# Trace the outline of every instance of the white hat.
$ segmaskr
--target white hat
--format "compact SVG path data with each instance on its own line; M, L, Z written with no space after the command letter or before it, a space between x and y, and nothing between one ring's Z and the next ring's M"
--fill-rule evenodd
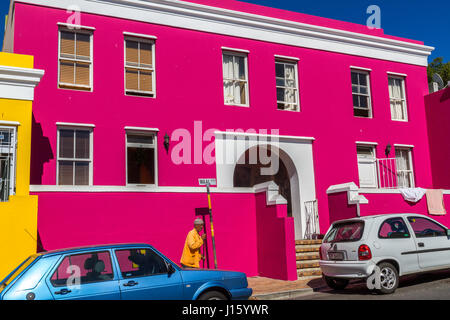
M198 218L194 220L194 225L204 225L204 223L202 219Z

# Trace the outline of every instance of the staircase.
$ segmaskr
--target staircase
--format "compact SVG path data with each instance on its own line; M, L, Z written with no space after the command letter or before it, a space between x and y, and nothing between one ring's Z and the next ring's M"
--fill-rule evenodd
M299 280L312 278L315 277L319 277L322 275L321 270L319 266L319 250L322 240L296 240L296 249L297 271Z

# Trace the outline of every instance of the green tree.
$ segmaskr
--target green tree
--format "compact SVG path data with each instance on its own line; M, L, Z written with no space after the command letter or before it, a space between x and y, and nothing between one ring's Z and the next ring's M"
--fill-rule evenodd
M444 82L444 86L445 85L450 81L450 61L445 63L442 61L444 61L443 57L437 57L428 65L427 69L428 83L432 82L432 76L434 73L438 73L442 78Z

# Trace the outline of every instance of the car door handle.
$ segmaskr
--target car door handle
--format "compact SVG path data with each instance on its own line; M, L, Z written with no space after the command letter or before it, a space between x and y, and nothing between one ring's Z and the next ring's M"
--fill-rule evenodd
M423 242L419 242L418 245L420 247L424 247L425 246Z
M65 289L61 289L60 291L56 291L55 294L59 294L63 295L67 294L71 292L71 290L67 289L63 288Z
M138 284L138 282L134 281L130 281L127 283L122 284L125 286L129 286L130 287L134 286Z

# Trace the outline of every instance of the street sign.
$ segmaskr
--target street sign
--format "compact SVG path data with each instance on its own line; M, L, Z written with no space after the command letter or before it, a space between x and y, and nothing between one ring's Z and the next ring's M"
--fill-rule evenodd
M216 179L206 179L205 178L197 180L199 181L199 185L204 186L208 184L211 185L216 185L217 183L216 184Z

